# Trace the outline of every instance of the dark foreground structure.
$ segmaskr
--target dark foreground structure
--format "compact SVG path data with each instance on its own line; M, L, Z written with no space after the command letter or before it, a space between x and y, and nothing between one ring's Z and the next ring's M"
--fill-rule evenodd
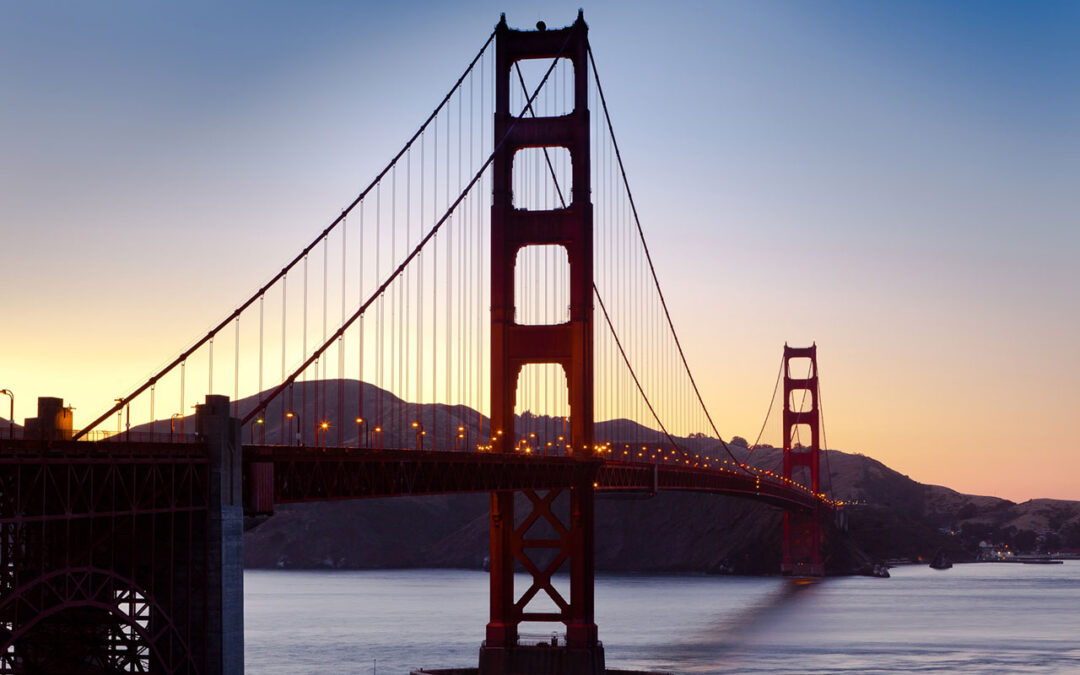
M227 397L211 397L197 409L198 443L71 442L71 412L59 398L40 398L37 416L21 440L0 440L0 673L102 673L131 672L241 674L243 670L241 451L238 421L230 418Z

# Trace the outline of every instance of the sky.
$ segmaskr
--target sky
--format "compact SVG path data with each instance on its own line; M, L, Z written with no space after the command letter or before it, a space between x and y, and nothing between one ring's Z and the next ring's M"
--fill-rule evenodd
M869 455L919 481L1018 500L1040 497L1080 499L1080 448L1071 429L1080 405L1080 357L1074 346L1080 321L1080 4L1073 2L580 2L647 238L692 367L723 434L754 438L765 414L783 345L817 344L829 447ZM0 2L0 316L0 386L16 392L16 420L32 415L36 396L63 396L83 424L214 324L284 264L340 211L400 147L464 68L504 11L513 27L572 23L579 3L145 2Z

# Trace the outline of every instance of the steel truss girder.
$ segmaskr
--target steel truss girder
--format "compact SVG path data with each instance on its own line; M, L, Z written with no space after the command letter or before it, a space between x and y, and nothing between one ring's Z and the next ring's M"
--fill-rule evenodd
M124 672L203 673L206 662L206 535L209 462L204 445L17 441L0 440L0 674L71 668L71 660ZM61 651L46 648L60 641Z
M495 453L453 452L343 448L322 449L286 446L244 446L244 503L251 505L255 496L252 491L259 482L250 479L256 466L272 465L273 503L284 503L398 496L517 490L546 490L593 482L601 460L582 461L564 457L537 459L524 456Z
M272 467L273 503L283 503L497 491L545 491L592 483L598 491L696 491L754 499L787 509L812 510L820 503L809 492L741 471L671 466L650 463L493 453L358 449L354 448L312 448L288 446L244 446L244 502L251 505L256 482L250 479L255 466Z

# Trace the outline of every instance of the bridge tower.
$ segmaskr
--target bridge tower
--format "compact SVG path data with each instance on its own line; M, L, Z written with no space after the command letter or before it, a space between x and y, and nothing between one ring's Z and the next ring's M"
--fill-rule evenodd
M810 478L809 488L816 495L820 494L820 469L818 373L816 357L816 345L796 349L785 344L784 350L783 473L785 479L792 479L796 468L804 467L809 470ZM784 575L809 576L824 576L824 566L821 554L821 536L819 515L817 506L813 511L801 511L785 510L783 518L783 554L781 570ZM809 372L806 377L792 377L791 359L809 359ZM792 447L794 433L800 424L809 430L809 446ZM792 409L792 393L799 393L810 398L810 410L796 411ZM800 433L799 438L806 442Z
M580 12L574 24L561 29L526 31L508 28L504 15L496 29L496 50L493 188L491 215L491 427L495 452L513 452L516 396L520 371L527 364L560 364L569 388L571 455L582 460L593 458L593 218L590 190L590 133L587 89L588 59L587 27ZM515 492L492 493L490 515L491 616L480 656L480 674L561 672L571 674L603 673L604 659L593 614L594 500L592 473L580 472L583 478L569 490L569 523L552 508L559 491L525 492L517 505L527 507L523 518L515 518ZM568 322L550 325L523 325L516 322L514 271L519 250L534 245L560 245L566 250L570 273L570 316ZM515 209L512 192L514 156L521 149L559 146L568 150L572 165L571 202L564 208L549 210ZM573 64L574 102L571 113L553 117L526 117L523 111L510 111L511 72L515 62L527 59L551 59L565 58ZM540 647L517 644L521 622L563 622L566 627L566 645ZM565 564L570 569L570 598L563 598L550 578ZM554 602L557 612L530 612L528 606L533 597L545 594ZM515 565L530 573L533 582L520 596L514 592ZM555 536L530 537L529 528L543 520Z

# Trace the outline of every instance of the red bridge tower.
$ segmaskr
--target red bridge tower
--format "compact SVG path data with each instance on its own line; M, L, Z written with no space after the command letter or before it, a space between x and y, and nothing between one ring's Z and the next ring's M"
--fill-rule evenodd
M805 479L799 480L793 476L795 468L804 467L809 470L809 488L815 496L820 494L820 469L818 373L816 358L816 344L809 347L795 348L784 345L784 400L783 423L784 428L783 473L785 479L793 479L805 485ZM785 510L783 520L783 554L781 570L784 575L809 576L824 576L824 566L821 555L821 536L818 507L811 511ZM809 359L809 371L806 377L791 377L791 359ZM794 434L800 424L809 430L809 446L792 447ZM799 393L810 398L809 410L793 411L792 406L792 393ZM806 440L800 433L800 438L804 444Z
M517 387L521 369L528 364L561 364L569 389L571 455L580 460L593 459L593 215L590 197L590 134L587 90L588 58L587 27L580 12L574 24L563 29L523 31L508 28L504 16L496 29L496 100L494 126L491 287L491 430L496 452L513 452ZM569 518L554 508L561 491L519 493L518 505L527 507L523 518L515 518L515 492L494 492L491 497L490 540L491 607L485 642L480 655L480 674L557 672L588 675L604 672L604 658L593 616L594 468L583 465L579 480L569 491ZM559 245L566 249L570 273L570 316L568 322L550 325L523 325L516 323L514 273L518 251L534 245ZM550 210L515 209L511 187L515 153L525 148L559 147L567 149L572 163L571 201L565 208ZM511 68L523 59L555 59L567 58L573 65L574 105L570 113L553 117L525 117L523 111L510 111ZM523 622L562 622L566 628L565 644L553 646L519 645L518 626ZM566 566L570 575L569 599L552 585L552 575ZM532 584L519 596L514 591L515 564L532 576ZM558 611L530 612L528 605L538 595L549 597ZM539 522L548 534L536 535L529 532Z

